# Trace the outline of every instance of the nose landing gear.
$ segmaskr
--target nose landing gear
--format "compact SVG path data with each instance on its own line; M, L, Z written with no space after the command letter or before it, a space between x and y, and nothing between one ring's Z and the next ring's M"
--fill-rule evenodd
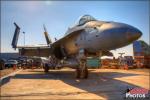
M87 79L88 77L88 69L86 63L86 61L85 50L81 49L79 52L79 59L78 57L79 62L79 66L76 70L76 75L75 73L76 77L76 78Z
M82 61L84 60L80 61L80 65L79 66L76 70L76 78L87 79L88 77L88 70L86 65L86 61Z

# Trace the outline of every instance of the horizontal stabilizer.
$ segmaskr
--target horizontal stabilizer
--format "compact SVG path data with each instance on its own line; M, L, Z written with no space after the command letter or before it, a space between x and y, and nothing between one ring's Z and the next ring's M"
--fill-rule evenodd
M52 51L50 50L53 50L49 47L22 47L17 49L19 49L19 54L23 56L31 56L44 57L49 57Z

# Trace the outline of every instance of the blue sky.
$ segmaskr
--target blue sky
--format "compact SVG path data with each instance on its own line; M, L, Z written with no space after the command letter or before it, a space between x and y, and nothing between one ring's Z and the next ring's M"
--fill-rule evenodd
M43 33L43 26L41 25L45 24L49 33L53 41L55 37L58 39L62 37L68 28L68 27L73 25L77 21L79 17L85 14L89 14L97 19L107 21L113 21L126 23L136 27L142 31L143 35L140 39L145 41L149 44L149 5L148 1L69 1L16 1L2 1L1 4L1 51L4 52L14 52L14 51L11 47L11 43L15 28L13 24L15 21L21 28L21 33L19 37L18 45L23 45L23 36L22 32L24 31L26 34L26 45L41 44L46 44L46 42ZM118 56L118 52L125 52L127 56L128 55L133 55L133 52L132 45L129 45L129 46L115 50L111 51L115 54L116 58Z

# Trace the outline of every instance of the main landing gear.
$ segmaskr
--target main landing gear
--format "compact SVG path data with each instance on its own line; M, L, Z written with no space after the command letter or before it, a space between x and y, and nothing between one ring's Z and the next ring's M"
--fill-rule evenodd
M44 67L44 72L46 72L46 74L49 70L49 68L48 64L45 64Z

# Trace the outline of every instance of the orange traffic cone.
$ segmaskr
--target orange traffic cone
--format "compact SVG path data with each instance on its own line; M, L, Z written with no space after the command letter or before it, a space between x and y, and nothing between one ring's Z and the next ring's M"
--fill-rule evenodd
M128 70L128 66L129 65L125 64L124 69Z

